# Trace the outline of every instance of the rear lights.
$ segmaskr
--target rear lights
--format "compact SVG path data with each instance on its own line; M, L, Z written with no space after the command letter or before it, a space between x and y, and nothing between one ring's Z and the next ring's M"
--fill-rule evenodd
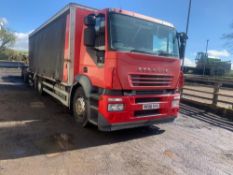
M111 112L123 111L124 109L124 105L122 104L108 104L108 111Z

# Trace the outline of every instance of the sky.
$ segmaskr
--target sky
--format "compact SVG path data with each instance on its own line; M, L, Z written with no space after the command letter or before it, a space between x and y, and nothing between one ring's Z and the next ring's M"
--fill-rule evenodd
M208 52L211 57L220 57L224 60L231 60L233 64L233 52L225 45L226 41L222 39L222 34L231 32L230 26L233 22L232 8L233 6L233 0L192 0L192 4L189 29L188 36L189 36L186 54L185 64L191 66L195 66L195 61L196 53L200 51L205 51L206 41L208 38L209 42ZM12 31L14 31L17 37L17 40L14 48L20 50L28 50L28 34L34 30L58 11L71 1L65 0L41 0L37 1L27 0L0 0L0 17ZM145 15L157 18L173 23L176 27L178 32L185 31L189 0L73 0L73 2L100 9L107 8L119 8L136 12Z

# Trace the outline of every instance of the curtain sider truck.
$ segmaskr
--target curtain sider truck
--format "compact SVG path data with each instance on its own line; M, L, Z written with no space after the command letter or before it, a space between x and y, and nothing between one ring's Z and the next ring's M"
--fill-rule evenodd
M178 116L180 96L179 90L182 86L183 82L183 75L181 69L181 59L184 54L184 50L187 37L184 33L178 33L172 24L164 21L125 10L108 8L108 9L99 10L76 4L70 3L46 22L29 35L29 67L27 73L28 81L40 94L45 93L49 94L71 110L77 122L81 124L83 127L90 123L98 126L99 130L104 131L109 131L151 125L155 123L169 122L174 120Z

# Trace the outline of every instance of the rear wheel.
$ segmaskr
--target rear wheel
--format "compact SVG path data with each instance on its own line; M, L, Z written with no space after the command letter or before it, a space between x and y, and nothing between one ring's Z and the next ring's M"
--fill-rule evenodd
M81 124L83 127L87 126L88 122L88 113L89 105L88 100L84 93L83 88L82 89L81 87L77 89L74 96L72 106L73 114L77 123Z
M42 81L40 80L38 80L37 85L37 90L40 95L44 94L43 93L43 88Z
M29 76L28 72L24 69L22 71L22 76L24 83L28 84L29 82Z
M37 92L41 95L43 95L43 87L42 80L40 78L36 78L34 81L34 86Z

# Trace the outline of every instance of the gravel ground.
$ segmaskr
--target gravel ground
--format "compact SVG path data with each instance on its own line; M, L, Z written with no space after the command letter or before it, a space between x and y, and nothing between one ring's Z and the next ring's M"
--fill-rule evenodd
M173 123L157 125L149 128L140 128L107 133L98 131L96 127L92 126L84 129L75 124L74 120L67 109L57 102L48 96L40 96L30 88L22 84L16 74L4 73L0 71L0 114L0 175L39 175L43 174L50 175L59 175L98 174L102 175L109 174L140 174L144 175L149 174L153 175L162 174L172 175L177 174L192 174L197 175L208 174L212 175L225 174L233 174L233 123L216 115L209 113L199 109L182 104L181 114L177 120Z

